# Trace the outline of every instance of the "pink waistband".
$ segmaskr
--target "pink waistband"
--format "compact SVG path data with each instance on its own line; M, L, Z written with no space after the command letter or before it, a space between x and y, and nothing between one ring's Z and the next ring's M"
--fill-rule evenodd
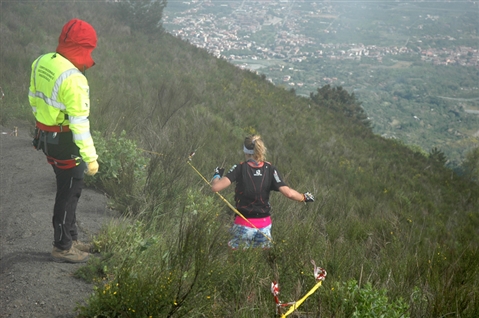
M240 225L248 227L252 227L252 225L257 228L263 228L272 224L270 216L263 218L251 218L247 219L248 221L239 216L236 216L235 221L234 223Z

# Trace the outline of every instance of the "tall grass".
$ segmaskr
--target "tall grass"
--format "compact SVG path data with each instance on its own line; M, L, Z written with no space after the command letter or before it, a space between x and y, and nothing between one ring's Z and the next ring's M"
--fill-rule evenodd
M336 110L272 85L252 72L241 70L167 34L153 38L130 30L113 15L112 4L68 2L61 8L46 1L0 3L1 85L6 95L1 105L1 122L7 125L13 117L32 120L27 98L31 62L40 54L54 50L60 29L70 17L87 19L98 30L99 44L93 54L97 65L86 72L91 88L92 111L90 118L99 155L100 171L88 184L100 188L110 196L112 206L123 213L123 218L106 225L93 241L103 256L82 269L84 275L94 273L96 290L79 312L82 317L271 317L276 310L270 287L272 281L280 282L280 299L285 302L297 300L315 284L311 259L329 272L322 287L305 301L295 315L303 317L367 317L369 306L375 305L383 316L438 317L450 315L473 318L478 311L479 247L476 237L479 227L479 190L477 184L430 160L412 147L374 135L370 128L356 124ZM274 247L269 250L230 251L227 246L233 214L188 164L189 154L196 152L190 163L208 179L215 166L222 165L227 169L243 159L240 142L249 133L261 133L268 149L267 159L277 166L290 186L302 192L312 191L317 201L307 205L290 201L278 194L272 194ZM233 203L233 188L228 188L221 194Z

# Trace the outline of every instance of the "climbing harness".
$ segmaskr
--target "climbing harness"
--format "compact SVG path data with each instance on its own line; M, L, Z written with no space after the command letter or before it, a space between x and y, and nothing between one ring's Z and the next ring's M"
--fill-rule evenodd
M57 125L51 126L45 125L37 121L36 123L36 127L43 131L56 133L65 132L69 132L70 130L69 126L68 125L62 126L64 125Z
M327 274L326 270L322 269L315 264L314 260L310 260L314 267L314 276L316 281L316 285L307 292L300 300L286 303L282 303L279 299L278 294L279 296L279 284L273 281L271 285L271 291L274 297L276 305L277 311L276 313L282 318L286 317L292 313L311 295L322 285L322 281L324 281ZM281 310L281 308L291 306L283 315Z
M54 158L50 156L46 156L47 160L48 163L60 169L71 169L79 165L82 161L81 157L77 157L70 159L62 160Z
M47 133L51 133L54 139L58 133L69 132L70 130L68 125L63 126L63 125L48 126L37 121L36 126L34 138L32 142L34 148L37 150L43 149L48 163L60 169L71 169L79 165L82 161L82 157L72 155L70 159L58 159L48 155L47 142Z

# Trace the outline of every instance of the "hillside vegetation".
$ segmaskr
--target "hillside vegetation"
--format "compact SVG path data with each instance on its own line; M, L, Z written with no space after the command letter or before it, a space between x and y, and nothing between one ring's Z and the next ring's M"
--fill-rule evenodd
M477 183L477 152L472 152L463 174L459 176L444 166L445 159L440 151L426 155L394 140L385 139L373 133L354 95L340 88L322 87L305 98L271 84L262 77L236 67L157 29L145 29L145 25L130 25L116 3L31 1L31 2L0 2L0 85L6 95L1 102L0 121L7 126L12 119L26 119L34 124L27 98L31 63L38 55L54 50L62 25L74 16L90 22L97 30L99 41L93 56L97 65L87 71L92 99L91 123L99 156L100 172L86 182L109 195L112 207L122 212L125 218L107 225L92 241L101 254L76 274L95 283L95 289L87 304L78 308L79 317L272 317L277 310L269 287L273 281L279 282L282 302L298 300L315 285L312 260L328 272L321 287L292 315L298 317L475 317L479 311L479 214L479 187ZM268 159L278 167L289 185L301 192L312 191L317 201L307 205L290 201L278 194L272 196L274 248L268 250L230 251L226 244L233 214L221 199L212 193L202 176L209 180L216 165L223 165L226 169L243 159L242 140L249 133L260 133L268 148ZM229 202L233 202L233 190L221 193Z
M478 145L479 110L478 35L479 6L474 2L414 1L401 0L384 2L350 1L318 2L314 1L293 2L269 1L265 3L220 1L211 2L172 1L165 10L164 26L173 34L228 60L239 67L252 69L264 75L278 86L294 89L298 95L307 96L318 87L328 84L339 85L358 96L371 122L374 133L415 145L427 152L434 148L440 149L447 157L447 166L452 168L461 166L467 154Z

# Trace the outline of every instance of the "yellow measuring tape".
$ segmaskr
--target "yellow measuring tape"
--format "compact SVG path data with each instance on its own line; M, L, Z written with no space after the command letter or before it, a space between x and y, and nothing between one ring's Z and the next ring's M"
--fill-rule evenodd
M289 308L287 312L281 315L282 318L287 316L294 312L307 298L311 295L322 285L322 281L319 281L313 288L299 300L292 304L290 308Z
M310 260L314 267L314 276L317 283L299 300L295 302L285 303L281 303L278 298L279 292L279 285L273 281L271 288L277 306L277 310L278 310L277 314L281 315L281 318L286 317L292 313L311 295L322 285L322 281L324 281L326 277L327 273L323 268L316 266L314 260ZM281 307L286 307L289 306L291 307L283 314L281 312Z

